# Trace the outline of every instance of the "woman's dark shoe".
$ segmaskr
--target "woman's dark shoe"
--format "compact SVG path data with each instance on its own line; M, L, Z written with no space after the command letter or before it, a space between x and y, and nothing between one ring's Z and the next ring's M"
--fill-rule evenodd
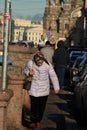
M35 123L31 123L30 126L30 128L36 128L36 124Z
M41 123L39 122L36 123L36 128L40 128L41 127Z

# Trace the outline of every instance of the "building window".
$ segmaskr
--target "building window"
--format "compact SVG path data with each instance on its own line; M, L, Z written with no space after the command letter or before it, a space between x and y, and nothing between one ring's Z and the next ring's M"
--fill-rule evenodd
M67 10L68 10L72 7L69 5L65 5L64 9L65 8Z
M31 40L30 36L29 39L30 40Z
M65 24L65 29L68 30L69 30L69 24Z
M24 34L27 35L27 32Z
M18 32L15 33L18 34Z

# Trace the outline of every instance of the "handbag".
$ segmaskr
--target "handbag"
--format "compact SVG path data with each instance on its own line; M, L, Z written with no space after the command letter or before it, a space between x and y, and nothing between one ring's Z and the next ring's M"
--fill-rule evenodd
M32 78L32 76L28 76L30 77L26 77L26 79L24 81L23 85L23 89L29 90L31 86Z
M22 123L26 124L23 122L30 120L28 119L30 116L31 106L31 102L29 94L27 90L25 89L23 89L22 94Z
M26 77L23 84L23 89L29 90L31 86L33 76L31 75L30 75ZM32 63L32 68L33 70L34 63ZM32 60L32 62L33 62L33 61Z
M27 90L25 89L23 89L22 101L22 105L29 111L30 111L31 103L30 102L30 98Z

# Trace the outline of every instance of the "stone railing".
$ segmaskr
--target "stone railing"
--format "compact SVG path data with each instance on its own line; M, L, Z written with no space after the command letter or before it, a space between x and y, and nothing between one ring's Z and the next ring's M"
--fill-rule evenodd
M0 130L24 130L23 126L22 125L22 106L23 90L23 84L25 76L23 74L23 69L27 61L32 58L35 53L36 53L37 49L35 48L29 48L13 46L10 46L9 49L8 56L13 60L13 64L7 67L8 71L7 69L7 81L8 79L7 88L5 94L9 93L9 99L6 94L6 98L4 98L4 96L1 89L0 93L0 116L1 114L0 123ZM0 76L2 76L2 66L0 66ZM0 45L0 51L3 51L3 46ZM1 81L2 82L0 78L0 88L2 88L1 83L2 85ZM7 98L8 100L5 99ZM12 94L13 92L13 96ZM3 102L2 100L3 98ZM7 114L6 112L7 110Z

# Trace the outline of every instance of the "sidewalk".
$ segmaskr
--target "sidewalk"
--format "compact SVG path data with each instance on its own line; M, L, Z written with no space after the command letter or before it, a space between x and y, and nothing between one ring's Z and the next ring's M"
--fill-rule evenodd
M68 107L68 103L71 99L73 95L73 93L69 91L67 91L61 90L59 94L57 95L55 95L51 93L49 97L46 109L42 123L42 127L45 128L47 128L47 130L75 130L75 128L77 128L76 121L75 121L73 117L71 119L70 112L70 111ZM70 124L71 122L72 126L68 124ZM47 126L46 124L47 122ZM77 130L79 129L76 129Z
M73 92L66 90L60 90L59 94L57 95L53 94L53 92L52 92L53 90L51 90L51 94L49 96L46 107L45 112L43 117L41 130L87 130L87 128L80 128L77 123L73 116L72 111L71 109L73 104L72 103ZM29 129L25 124L25 128L27 128L24 130L32 130L30 129Z

